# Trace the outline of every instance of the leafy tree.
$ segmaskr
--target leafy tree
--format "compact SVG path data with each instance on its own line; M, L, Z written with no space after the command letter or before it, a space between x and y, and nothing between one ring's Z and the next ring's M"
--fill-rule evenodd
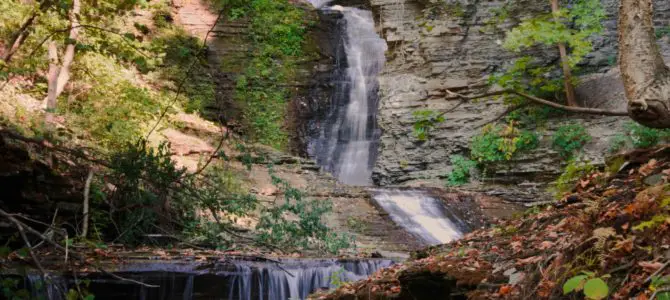
M550 0L552 12L540 15L524 21L509 32L503 43L503 47L516 53L520 53L524 50L529 49L538 45L558 47L561 59L561 66L564 76L560 79L552 79L550 75L557 66L547 66L538 64L535 58L531 56L524 56L514 62L505 73L492 77L492 82L513 90L525 90L537 95L553 95L562 90L565 92L567 102L569 106L576 106L574 91L574 79L571 74L573 70L593 48L589 37L602 31L601 21L604 16L604 11L599 0L578 0L568 9L559 9L558 0Z

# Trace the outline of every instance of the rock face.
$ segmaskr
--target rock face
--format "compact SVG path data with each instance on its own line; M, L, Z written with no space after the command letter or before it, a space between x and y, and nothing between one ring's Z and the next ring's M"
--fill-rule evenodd
M243 18L232 20L224 16L213 26L217 19L217 13L205 0L176 0L172 2L174 15L177 23L194 36L203 39L207 37L208 48L209 72L216 82L216 101L206 111L206 116L212 120L226 119L230 127L234 129L239 111L234 100L235 87L238 76L242 74L250 59L249 54L253 46L248 37L250 29L249 20ZM307 30L305 50L310 56L299 62L292 82L287 82L286 86L291 93L291 98L287 99L288 115L285 126L290 135L289 152L306 157L306 140L310 130L309 121L313 116L323 114L329 101L329 97L332 92L332 70L335 64L333 60L336 42L331 39L340 35L331 32L337 28L335 24L340 15L321 15L306 1L297 1L296 5L305 10L306 21L315 24Z
M449 1L423 0L370 0L371 8L375 11L380 33L389 45L385 70L380 78L380 98L378 122L383 132L373 179L379 185L441 185L442 177L451 169L449 157L455 154L468 155L471 136L480 132L480 128L498 117L506 108L498 101L488 100L459 104L460 99L446 95L444 89L464 93L481 92L486 85L486 77L499 69L515 57L499 45L504 36L504 30L493 30L490 24L496 12L508 3L512 18L497 27L503 29L511 27L526 15L538 11L548 11L548 1L497 1L457 0ZM551 148L550 136L557 127L570 121L582 123L594 138L585 148L585 156L595 163L602 162L611 137L619 132L627 118L584 116L572 116L563 119L551 120L546 128L538 128L537 132L542 136L539 148L510 162L507 166L486 176L486 188L481 185L475 187L518 201L537 200L537 193L544 190L543 185L561 172L562 162ZM585 78L577 92L582 106L626 109L622 85L614 68L617 48L616 20L618 0L606 0L602 2L607 12L604 35L594 40L595 51L588 56L582 68L594 74ZM419 109L445 110L456 108L445 115L446 121L433 131L430 139L424 142L418 141L412 134L412 111ZM656 18L659 29L670 25L670 2L656 1ZM558 59L556 51L545 49L537 53L549 62ZM668 38L664 37L658 43L670 58ZM492 183L506 184L505 193L493 187Z

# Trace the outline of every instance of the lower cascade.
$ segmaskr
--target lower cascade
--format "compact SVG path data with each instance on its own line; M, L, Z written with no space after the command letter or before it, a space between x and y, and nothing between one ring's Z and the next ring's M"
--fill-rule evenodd
M403 190L375 189L373 199L380 207L386 211L394 222L413 234L419 237L428 244L432 245L446 243L461 238L463 233L461 228L467 228L467 225L455 215L451 214L443 204L442 200L429 195L425 191Z
M79 280L89 280L88 290L95 295L95 299L139 299L143 300L174 299L188 300L192 299L269 300L305 299L308 295L321 289L333 288L344 282L356 281L365 278L380 269L392 265L394 261L382 259L350 260L324 259L282 259L276 262L239 260L215 264L167 261L162 262L133 263L121 266L115 271L120 275L150 284L159 285L159 288L148 288L93 274L83 277L79 276ZM26 278L35 299L45 299L56 300L67 299L65 293L74 282L69 277L51 276L48 284L41 287L39 275L31 275Z

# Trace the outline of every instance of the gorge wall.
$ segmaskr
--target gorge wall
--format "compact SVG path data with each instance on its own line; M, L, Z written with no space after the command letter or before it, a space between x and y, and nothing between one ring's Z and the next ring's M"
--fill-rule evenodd
M511 18L498 25L498 29L509 29L525 16L534 12L548 10L548 1L489 1L467 0L460 1L424 0L370 0L370 5L375 12L379 31L388 44L387 63L380 79L380 99L378 121L382 134L378 158L372 179L379 185L412 185L443 186L443 178L451 169L449 157L455 154L468 155L470 138L481 131L481 127L495 119L506 109L499 101L484 101L465 103L445 115L446 121L432 131L432 136L426 141L420 141L412 135L413 111L419 109L447 110L458 105L460 99L446 95L444 89L467 94L481 92L486 86L486 78L514 58L513 54L504 50L499 44L504 38L504 30L492 30L490 23L500 9L508 2ZM537 201L537 196L545 190L545 184L561 173L562 163L555 151L551 149L550 133L562 124L572 120L584 124L593 138L585 147L585 156L595 163L602 163L611 138L621 129L627 118L587 116L571 116L568 118L553 120L544 128L536 129L541 136L540 147L529 153L516 157L505 166L486 176L486 185L475 184L473 188L516 201ZM582 106L625 109L624 91L615 68L617 43L616 18L618 7L618 0L603 0L607 12L604 35L594 40L595 51L588 56L582 68L588 71L577 91ZM670 2L656 1L656 26L666 28L670 23ZM558 60L557 50L538 53L548 62ZM669 37L663 37L659 42L665 54L670 57ZM496 184L506 184L504 189L496 188Z

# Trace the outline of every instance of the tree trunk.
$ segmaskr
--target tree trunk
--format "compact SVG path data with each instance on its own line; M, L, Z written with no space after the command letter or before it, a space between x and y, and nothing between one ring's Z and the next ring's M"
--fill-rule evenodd
M60 68L58 62L58 52L56 44L53 40L48 45L48 57L49 63L48 82L48 86L47 97L45 102L47 111L52 110L56 108L56 100L57 96L56 92L57 82L59 75L59 70Z
M81 7L80 0L73 0L73 6L69 14L71 25L70 31L65 51L63 56L62 65L58 66L58 57L56 46L54 42L49 43L49 56L50 64L48 82L48 94L44 101L44 107L48 110L56 108L56 99L63 91L65 86L69 80L70 76L70 67L74 59L75 49L79 31L79 26L78 17ZM53 61L57 62L55 66L52 65Z
M619 33L619 59L621 72L628 104L628 110L630 117L639 123L653 128L670 128L670 70L665 64L656 42L655 31L653 24L653 0L621 0L618 29Z
M572 83L572 79L571 70L568 59L566 45L563 43L559 43L558 45L564 77L564 85L566 96L568 106L578 106L576 100L574 87ZM551 0L552 12L555 14L559 12L559 7L558 0ZM559 22L558 18L555 17L556 22Z
M56 93L57 98L63 91L65 86L69 80L70 76L69 70L74 58L76 43L79 33L79 27L78 16L80 13L81 6L80 4L80 0L73 0L73 7L70 12L69 16L71 23L71 27L68 40L68 43L64 52L62 66L58 78Z

